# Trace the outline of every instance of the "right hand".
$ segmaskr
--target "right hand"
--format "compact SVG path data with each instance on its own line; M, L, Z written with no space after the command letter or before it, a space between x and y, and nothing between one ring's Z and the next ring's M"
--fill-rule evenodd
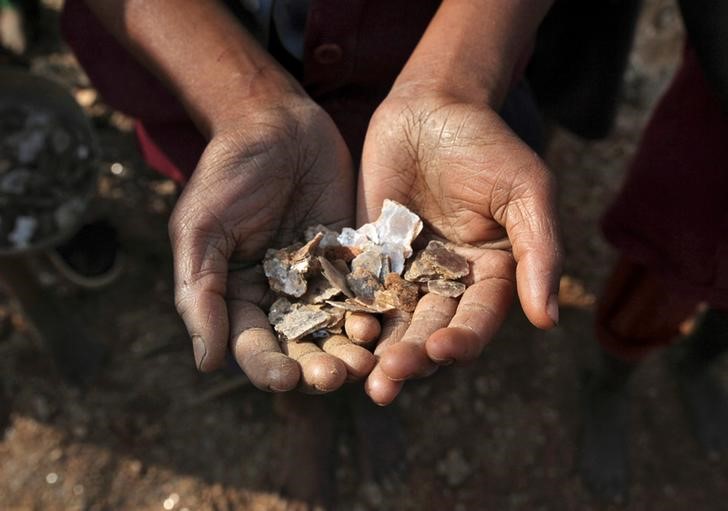
M273 101L251 101L237 106L243 113L216 130L199 163L176 206L169 224L174 260L176 305L192 338L197 367L206 373L223 365L229 347L238 363L254 385L268 391L286 391L296 388L311 392L325 392L337 389L347 379L366 376L375 363L372 354L354 344L336 352L338 357L325 353L313 343L296 343L285 355L262 309L272 301L266 279L258 265L266 250L291 244L309 225L322 224L336 230L353 224L355 182L351 158L344 142L332 120L321 108L303 94L289 92Z

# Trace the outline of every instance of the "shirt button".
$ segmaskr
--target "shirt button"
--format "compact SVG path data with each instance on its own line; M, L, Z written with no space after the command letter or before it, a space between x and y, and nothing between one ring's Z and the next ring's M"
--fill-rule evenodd
M334 64L340 62L343 56L343 49L337 44L322 44L314 49L314 57L317 62L321 64Z

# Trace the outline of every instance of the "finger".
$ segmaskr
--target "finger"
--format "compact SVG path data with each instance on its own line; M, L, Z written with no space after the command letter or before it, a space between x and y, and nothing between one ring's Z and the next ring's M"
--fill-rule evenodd
M338 389L346 380L348 372L344 362L333 356L323 352L320 348L313 343L302 341L286 341L281 344L283 352L299 363L301 370L301 376L298 389L307 393L325 393Z
M390 404L397 397L404 385L404 381L394 381L388 378L383 372L380 365L376 365L372 370L365 383L364 390L374 403L383 406Z
M347 313L347 315L344 328L347 336L356 344L365 345L369 344L378 338L381 332L381 325L378 319L371 314L356 312Z
M558 288L562 262L562 252L555 203L555 181L544 165L540 164L535 169L523 175L526 181L520 186L513 186L516 194L510 196L507 207L503 209L505 217L502 221L513 247L513 254L517 264L516 273L518 295L525 314L534 325L540 328L550 328L558 324Z
M447 327L436 331L426 341L426 352L429 358L444 366L454 362L468 362L477 358L504 321L513 299L513 282L507 279L494 277L474 283L463 293L455 314Z
M425 344L428 337L439 329L447 326L454 315L458 303L456 299L429 293L421 298L413 314L411 323L400 341L392 345L382 352L379 365L384 373L392 380L399 381L428 375L436 370L436 366L428 357L425 348Z
M376 364L365 381L364 390L375 403L382 406L390 404L397 396L403 387L404 382L396 382L392 380L382 371L379 363ZM402 311L397 310L384 313L383 318L382 330L379 343L374 353L378 356L385 352L393 345L397 343L402 339L408 328L412 318L412 314Z
M455 251L470 261L471 272L465 280L468 287L461 297L455 314L447 327L436 331L427 339L425 348L429 358L441 365L448 365L454 362L467 362L476 358L491 339L504 320L512 302L515 287L514 270L514 260L510 251L491 249L479 249L468 247L452 247Z
M207 221L203 218L197 218L193 221L188 221L178 212L184 210L178 206L170 221L170 235L173 251L175 279L175 302L177 310L184 322L187 330L192 339L195 359L198 370L206 372L222 367L226 356L229 334L228 314L225 296L227 279L229 248L224 238L218 235L213 221Z
M319 345L323 351L337 358L343 362L347 369L349 381L357 380L366 376L370 373L376 362L376 358L371 352L364 348L355 344L348 338L342 335L333 335L320 342Z
M238 364L256 387L266 391L281 392L292 390L298 385L301 375L301 370L298 363L281 352L280 343L271 328L263 311L251 303L236 300L230 302L231 348Z
M410 325L414 314L399 310L392 310L383 314L383 318L379 343L375 349L374 354L379 356L391 346L401 341Z

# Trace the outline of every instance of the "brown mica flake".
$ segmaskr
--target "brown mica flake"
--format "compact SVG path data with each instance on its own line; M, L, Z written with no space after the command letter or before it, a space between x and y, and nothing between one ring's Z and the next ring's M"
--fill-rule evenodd
M313 277L309 278L306 293L300 298L302 302L309 304L322 304L335 297L341 293L340 289L332 285L323 275Z
M442 296L456 298L463 294L466 289L466 285L464 283L447 280L440 279L436 280L427 281L427 288L428 292Z
M331 320L331 316L319 306L311 305L302 305L296 304L279 322L274 325L274 329L286 340L291 341L296 341L326 327Z
M360 248L351 246L330 246L324 248L324 257L331 261L340 260L347 263L351 262L363 252Z
M348 297L352 298L354 295L347 285L347 280L344 272L324 257L318 257L318 261L321 267L322 274L331 285L338 289Z
M346 276L346 281L350 289L359 300L368 303L374 302L375 293L380 290L382 286L377 277L371 272L363 267L359 267Z
M470 273L468 262L465 258L448 248L441 242L432 239L429 243L426 248L418 253L413 260L405 273L405 279L412 282L419 282L442 279L447 280L456 280L465 276Z
M327 324L326 329L330 334L340 334L343 330L346 316L346 312L344 309L332 307L328 307L330 308L325 309L330 317L329 323Z
M398 309L407 312L413 312L419 299L419 286L403 279L399 274L392 272L385 277L384 289L376 293L374 304L375 307L381 309Z
M348 299L344 301L327 301L326 303L336 308L339 308L345 311L352 312L359 312L373 314L385 312L394 308L394 307L384 305L382 308L378 308L372 305L367 304L355 299Z

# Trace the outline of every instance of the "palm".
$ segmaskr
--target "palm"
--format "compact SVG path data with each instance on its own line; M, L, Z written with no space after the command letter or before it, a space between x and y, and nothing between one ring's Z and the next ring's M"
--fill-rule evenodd
M496 113L485 107L439 98L388 99L374 117L365 143L358 199L358 219L360 223L374 219L384 199L389 198L402 202L420 215L427 225L426 235L445 239L471 261L472 271L468 289L460 301L427 295L422 300L407 330L383 327L385 334L378 350L381 361L368 382L370 393L390 401L402 384L385 380L401 380L433 371L432 359L441 361L466 360L477 355L505 317L516 285L516 260L531 258L534 264L519 266L519 290L529 317L539 326L551 326L551 320L532 302L547 298L529 296L528 290L521 290L521 273L538 271L537 254L529 254L527 232L548 240L553 252L546 264L552 266L557 259L558 243L550 203L550 178L539 158L512 133ZM545 272L541 279L553 277Z
M180 200L179 208L210 225L210 243L221 248L233 262L232 267L245 266L259 261L267 249L288 245L301 236L304 229L310 225L321 224L334 228L351 225L353 217L353 173L346 147L330 143L338 141L338 132L329 119L324 116L312 120L310 125L287 128L266 124L247 126L239 133L225 134L209 146L200 163L199 168ZM260 286L247 290L241 289L242 296L235 296L258 302L267 286L261 277ZM188 194L195 203L198 187L204 187L206 195L215 199L208 204L191 208L186 200Z

